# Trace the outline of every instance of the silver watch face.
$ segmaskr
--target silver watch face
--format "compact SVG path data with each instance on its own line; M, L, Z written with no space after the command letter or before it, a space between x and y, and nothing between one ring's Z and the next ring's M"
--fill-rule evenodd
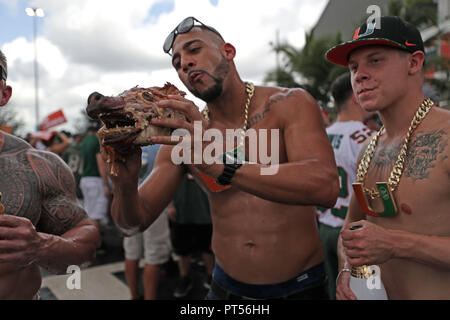
M225 164L233 164L237 163L237 159L235 158L234 154L230 152L226 152L225 154L224 161L225 159Z

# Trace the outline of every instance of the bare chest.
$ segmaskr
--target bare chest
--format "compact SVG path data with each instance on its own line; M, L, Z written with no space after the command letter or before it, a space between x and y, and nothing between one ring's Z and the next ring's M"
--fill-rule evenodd
M369 218L384 227L399 229L422 234L450 235L450 199L449 195L450 183L448 165L447 135L443 131L437 130L429 132L417 134L408 147L408 151L403 163L400 176L397 180L398 183L393 195L398 211L394 217L376 218ZM365 182L370 188L374 187L376 182L388 182L399 155L402 144L400 141L385 146L381 145L377 149L370 165ZM379 201L374 201L374 206L381 207Z
M218 156L226 151L231 151L239 147L245 154L246 160L255 163L266 164L275 163L279 164L287 161L286 152L283 134L283 130L276 121L276 119L270 119L266 117L250 126L250 122L246 130L229 125L221 123L212 123L210 127L206 132L203 140L206 144L210 141L215 141L209 146L216 146Z

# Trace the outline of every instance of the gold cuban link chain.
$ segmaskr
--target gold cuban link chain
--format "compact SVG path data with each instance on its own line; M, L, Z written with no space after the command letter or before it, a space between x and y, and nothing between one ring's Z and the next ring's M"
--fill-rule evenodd
M390 175L388 182L391 192L395 191L400 181L404 168L407 155L409 141L414 131L426 116L434 104L431 100L427 98L423 102L417 111L411 123L401 150ZM380 197L379 191L375 189L364 188L364 181L366 176L376 148L379 137L384 133L384 125L372 139L358 167L357 176L357 182L363 184L363 191L373 199Z
M250 82L246 82L245 85L246 85L247 101L245 107L244 117L245 117L243 128L241 132L241 137L239 145L240 146L242 147L244 145L244 141L248 123L249 109L253 95L254 95L255 89L254 85ZM209 110L207 106L204 107L203 114L206 120L209 124L210 120L209 115Z

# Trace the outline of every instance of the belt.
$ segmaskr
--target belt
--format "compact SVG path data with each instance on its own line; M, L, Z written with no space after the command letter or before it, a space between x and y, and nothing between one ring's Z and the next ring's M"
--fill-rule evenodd
M276 297L258 298L254 298L235 294L229 291L218 284L213 277L211 284L211 290L214 295L221 300L262 300L273 299L275 300L300 298L304 296L304 292L310 289L323 285L325 283L321 280L317 285L317 283L308 287L303 288L298 291L282 296Z

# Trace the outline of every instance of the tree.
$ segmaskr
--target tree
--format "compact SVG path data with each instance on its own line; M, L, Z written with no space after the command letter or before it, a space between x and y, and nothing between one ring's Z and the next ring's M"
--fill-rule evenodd
M306 40L305 45L302 49L298 49L287 43L283 43L279 45L272 45L273 49L276 53L281 55L281 65L277 69L270 72L264 79L265 83L273 82L280 86L291 88L294 87L300 87L306 90L318 101L323 105L327 105L330 100L330 88L331 84L335 78L348 70L346 68L329 63L325 58L325 53L332 47L342 42L340 34L338 34L334 37L324 37L316 38L313 30L305 35Z
M421 30L433 26L437 26L437 3L433 0L391 0L388 5L388 9L389 15L395 15L399 16L417 27ZM441 101L450 101L450 59L442 56L431 53L426 56L426 70L432 70L441 76L426 80L438 91L438 93ZM424 46L431 48L436 45L442 35L443 34L437 33L436 36L426 41Z
M8 126L12 128L12 132L14 135L18 135L22 134L21 130L23 129L24 125L23 121L20 120L18 116L16 111L12 108L8 108L2 107L4 108L0 108L0 126Z
M347 68L337 66L326 61L324 57L327 50L342 42L339 32L334 36L316 38L313 29L310 33L306 33L306 41L305 45L302 49L298 49L287 43L276 45L271 44L272 48L276 53L281 55L282 62L279 67L269 73L264 80L267 83L274 83L277 85L285 87L302 87L312 94L316 100L323 105L328 105L331 98L330 91L331 84L337 76L347 71ZM391 0L388 5L388 15L396 15L413 24L421 30L427 27L437 24L437 6L434 0ZM439 56L433 57L427 56L427 67L432 68L442 76L437 79L428 80L439 93L441 100L450 100L450 62L448 58ZM362 24L367 17L361 17ZM431 44L427 42L426 45Z
M398 16L414 25L420 29L433 25L437 25L437 3L433 0L391 0L388 5L388 11L389 15L393 15Z

